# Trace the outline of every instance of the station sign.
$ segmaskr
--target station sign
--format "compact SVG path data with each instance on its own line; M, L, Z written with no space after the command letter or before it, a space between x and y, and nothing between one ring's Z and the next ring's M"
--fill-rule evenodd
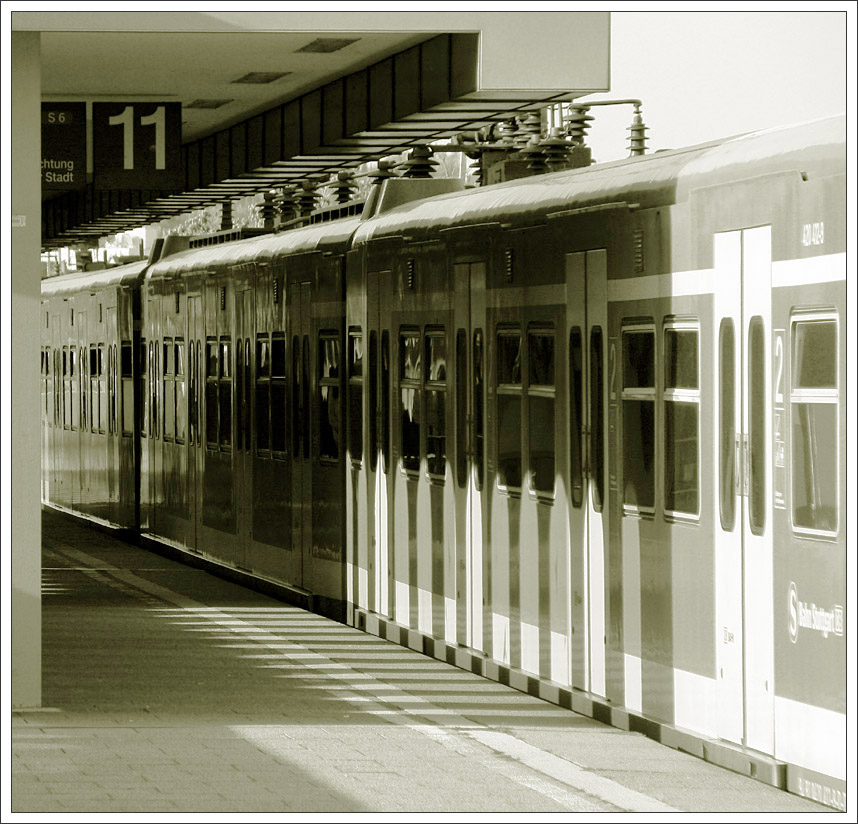
M176 102L92 103L92 127L94 184L96 189L151 189L169 191L180 190L184 184L181 151L181 104Z
M62 103L42 103L41 114L41 185L44 190L68 190L86 188L86 104L82 102L64 102Z

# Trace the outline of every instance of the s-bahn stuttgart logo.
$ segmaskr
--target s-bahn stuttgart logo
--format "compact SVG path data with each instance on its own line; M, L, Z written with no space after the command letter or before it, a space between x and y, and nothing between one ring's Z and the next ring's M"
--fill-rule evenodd
M814 603L808 603L799 600L796 586L794 582L790 582L788 603L789 615L789 632L792 643L796 643L800 628L821 632L826 639L832 634L836 636L843 636L843 609L841 605L834 605L830 610L818 606Z

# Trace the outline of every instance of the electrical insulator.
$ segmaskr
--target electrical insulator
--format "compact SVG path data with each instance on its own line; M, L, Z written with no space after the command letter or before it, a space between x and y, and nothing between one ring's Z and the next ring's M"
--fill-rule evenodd
M499 123L496 130L496 142L505 145L512 145L514 142L514 138L516 131L516 122L513 120L507 120Z
M527 161L527 167L537 174L544 172L546 167L546 161L544 153L539 143L539 136L537 135L531 138L529 142L520 149L520 154L523 159Z
M221 223L220 230L230 230L233 228L232 213L232 200L226 200L221 203Z
M588 114L588 107L584 106L572 106L566 119L566 132L574 145L583 145L590 122L595 119Z
M540 143L547 166L552 170L558 170L564 168L568 158L570 145L564 138L560 137L558 129L552 129L551 136L541 141Z
M315 184L311 181L304 181L301 185L295 198L299 212L302 217L308 215L316 209L317 203L317 195L315 189Z
M297 215L297 211L294 199L295 186L284 186L279 195L275 198L278 208L281 223L285 223L294 219Z
M627 130L630 132L629 137L629 147L630 156L635 156L644 155L646 151L646 137L645 133L649 128L643 123L641 114L637 106L632 124Z
M343 204L348 202L352 199L354 190L351 172L343 170L337 173L336 177L332 184L335 194L337 204Z
M269 230L273 230L274 226L275 205L274 202L274 193L270 191L263 192L263 200L258 206L259 214L263 222L263 228Z
M519 126L514 138L515 144L521 149L531 143L533 138L540 139L542 130L541 119L538 114L532 113L519 122Z
M430 147L426 146L416 146L409 152L409 159L400 165L405 169L405 176L411 178L427 178L431 177L431 173L439 163L432 157L432 151Z
M381 184L385 180L396 176L394 169L395 161L389 158L382 158L377 161L377 168L372 171L368 172L366 176L368 177L373 185Z

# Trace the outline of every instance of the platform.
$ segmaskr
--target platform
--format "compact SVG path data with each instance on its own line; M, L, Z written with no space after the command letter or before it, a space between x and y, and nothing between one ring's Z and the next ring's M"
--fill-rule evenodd
M55 511L43 511L43 708L14 713L12 731L12 813L135 812L410 813L425 812L824 812L826 808L662 745L641 734L617 729L385 640L291 606L86 527Z

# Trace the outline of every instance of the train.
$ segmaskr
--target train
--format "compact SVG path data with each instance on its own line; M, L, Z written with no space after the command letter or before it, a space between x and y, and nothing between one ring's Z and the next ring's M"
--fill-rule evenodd
M845 117L833 117L672 150L469 188L452 179L383 179L362 206L249 238L188 248L109 269L42 280L42 503L118 527L261 582L276 583L310 609L614 724L655 734L660 740L752 774L767 767L785 789L846 809L846 292Z

